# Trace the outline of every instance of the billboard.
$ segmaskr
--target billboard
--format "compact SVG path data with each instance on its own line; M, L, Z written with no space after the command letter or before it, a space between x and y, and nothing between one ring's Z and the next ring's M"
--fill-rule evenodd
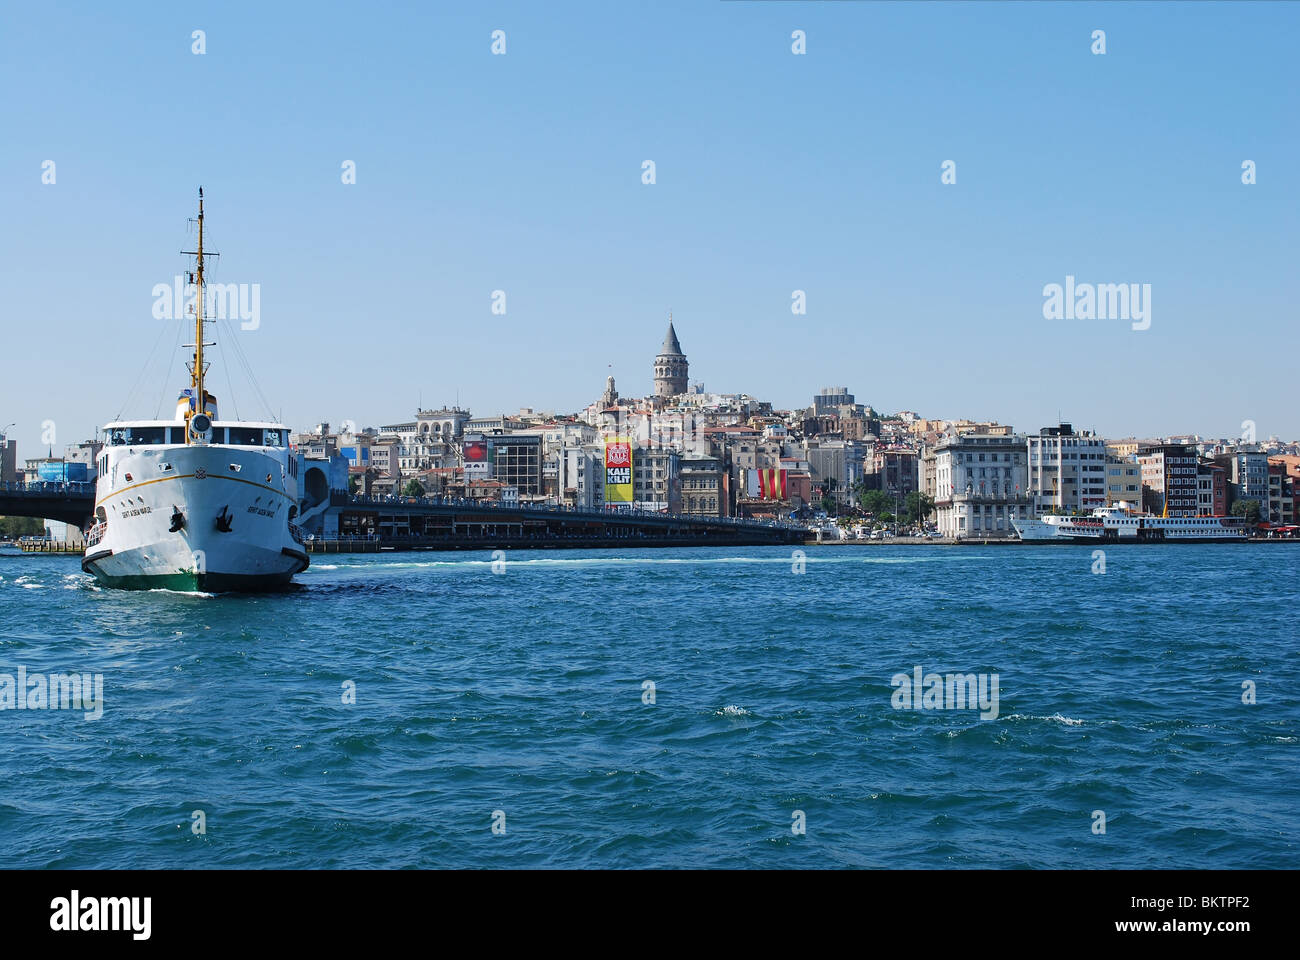
M632 477L632 450L630 440L616 439L605 441L605 503L632 503L634 499Z
M486 479L492 476L492 467L488 452L488 443L482 435L467 435L464 440L463 448L464 475L466 480L477 480Z

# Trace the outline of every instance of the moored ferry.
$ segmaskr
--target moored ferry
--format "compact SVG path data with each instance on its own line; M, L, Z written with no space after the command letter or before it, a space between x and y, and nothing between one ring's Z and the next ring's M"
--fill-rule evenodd
M220 420L216 398L205 390L205 339L204 299L203 202L200 188L195 309L195 338L190 387L180 391L173 419L114 421L105 426L106 443L98 460L94 511L82 567L104 586L139 589L161 588L191 591L266 590L284 586L310 563L294 520L297 514L297 463L286 426L270 421Z
M1164 517L1135 511L1122 505L1096 509L1088 516L1044 515L1032 520L1012 520L1021 541L1063 540L1067 541L1150 542L1216 542L1245 540L1247 533L1247 524L1243 518L1216 516L1184 517Z

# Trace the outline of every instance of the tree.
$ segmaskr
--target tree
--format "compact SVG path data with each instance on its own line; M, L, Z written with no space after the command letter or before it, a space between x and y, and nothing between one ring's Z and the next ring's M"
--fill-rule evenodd
M860 503L865 510L879 518L883 514L888 512L893 504L893 498L886 492L882 490L866 490L860 496Z
M403 488L403 496L410 497L418 498L423 496L425 491L422 485L416 479L412 479L407 482Z
M356 476L351 476L349 479L349 493L352 495L357 495L360 483L360 478Z
M1230 512L1233 516L1244 517L1248 523L1259 523L1261 515L1261 505L1259 500L1250 499L1252 500L1238 500L1233 503Z
M25 536L42 536L45 531L45 522L41 518L31 517L0 517L0 536L15 538Z
M905 500L905 522L913 523L927 519L934 509L934 500L923 492L916 491L908 494Z

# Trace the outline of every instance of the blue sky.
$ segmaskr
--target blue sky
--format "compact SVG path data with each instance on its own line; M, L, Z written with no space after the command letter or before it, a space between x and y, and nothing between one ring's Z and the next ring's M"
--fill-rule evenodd
M137 380L146 386L124 413L149 417L185 381L173 323L154 320L152 287L184 270L197 185L205 185L210 245L223 253L213 280L261 284L261 328L235 333L275 411L297 430L323 419L380 425L456 399L481 415L530 407L570 412L597 398L610 372L625 395L650 392L650 367L671 309L693 376L711 390L745 391L785 407L808 404L819 386L843 385L879 410L995 419L1031 430L1062 417L1110 435L1237 434L1249 418L1262 436L1300 437L1293 382L1297 351L1296 256L1300 4L693 3L669 4L78 4L5 6L0 33L0 278L4 295L0 416L26 457L38 454L43 420L55 421L61 446L117 415ZM1137 332L1124 320L1044 320L1042 287L1070 275L1082 282L1152 284L1152 327ZM224 403L233 387L243 417L263 412L241 370L219 353L211 382ZM790 313L793 290L807 291L807 315ZM792 30L807 32L807 54L791 54ZM494 29L506 31L507 55L491 55ZM1090 53L1094 29L1106 30L1106 55ZM942 161L956 161L957 183L940 183ZM491 294L506 291L507 314L491 314ZM1245 159L1257 163L1257 184L1240 183ZM356 162L357 183L341 183L342 161ZM41 184L43 161L56 161L56 184ZM194 29L206 31L206 54L191 53ZM640 182L645 159L656 162L656 184Z

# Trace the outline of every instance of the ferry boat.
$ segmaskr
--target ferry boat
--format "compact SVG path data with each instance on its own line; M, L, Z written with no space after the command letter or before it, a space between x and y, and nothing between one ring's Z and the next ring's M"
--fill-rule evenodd
M1247 524L1243 518L1216 516L1184 517L1158 517L1120 505L1096 509L1089 516L1044 515L1032 520L1011 520L1020 538L1025 541L1058 540L1092 542L1212 542L1245 540L1247 533Z
M168 589L211 592L268 590L282 587L310 564L301 533L293 522L297 514L297 459L290 447L288 429L275 421L220 420L216 398L205 390L204 348L216 345L205 338L204 300L205 255L203 193L200 187L197 251L186 251L195 256L195 339L189 387L180 391L173 420L114 421L104 427L106 442L98 460L94 512L81 568L105 586L132 589Z

